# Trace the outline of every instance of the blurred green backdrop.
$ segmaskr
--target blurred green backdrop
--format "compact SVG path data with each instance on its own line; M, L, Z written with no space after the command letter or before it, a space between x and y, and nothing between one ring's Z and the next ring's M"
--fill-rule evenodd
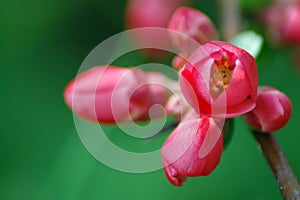
M86 55L103 40L123 30L125 0L104 1L100 0L75 1L1 0L0 5L0 26L1 106L0 153L1 157L0 174L0 199L7 200L24 199L28 200L43 199L73 200L78 199L258 199L281 199L278 188L270 170L250 133L242 120L237 120L236 132L229 148L224 152L221 163L209 177L191 178L180 188L173 187L167 180L162 170L145 174L128 174L108 168L92 157L80 141L75 128L72 114L63 101L62 93L65 86L74 76ZM299 131L300 112L299 93L300 75L293 65L291 54L288 49L273 50L266 44L258 60L260 83L275 86L285 92L291 99L294 107L292 119L288 125L276 134L296 174L300 176L300 137ZM215 1L193 1L195 7L203 10L218 24L218 9ZM141 147L141 143L127 139L122 140L123 136L115 127L109 134L112 141L121 141L122 145L135 145ZM248 14L258 8L264 1L242 0L243 11ZM158 140L157 148L162 144L164 136ZM245 28L252 26L246 23Z

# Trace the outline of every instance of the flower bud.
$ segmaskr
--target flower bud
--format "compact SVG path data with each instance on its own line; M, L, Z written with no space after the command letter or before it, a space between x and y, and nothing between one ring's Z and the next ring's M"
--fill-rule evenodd
M299 3L288 7L285 11L285 13L282 24L280 30L281 33L284 40L288 41L287 42L300 44L300 1Z
M150 27L154 27L167 28L167 25L170 18L175 9L180 5L181 5L185 2L182 0L128 0L126 7L125 13L126 25L127 29L139 28ZM171 46L168 37L167 31L162 31L140 30L133 33L132 38L133 42L142 46L158 46L163 47L167 49ZM146 55L159 58L165 55L167 55L166 52L160 51L157 49L149 49L146 51Z
M208 42L217 38L217 34L216 30L214 26L208 17L203 13L197 10L187 7L181 7L176 10L172 16L171 20L169 22L168 28L179 32L184 34L171 34L172 40L177 47L183 52L188 55L197 47L201 44Z
M205 44L195 50L189 58L180 75L180 87L188 103L202 116L208 116L218 118L232 118L248 112L254 108L257 94L258 77L256 63L255 59L246 51L226 42L217 41L213 41Z
M269 34L273 42L277 43L281 43L300 44L300 2L299 0L295 0L289 1L284 0L282 1L277 1L269 8L265 12L265 22L268 24Z
M149 96L149 87L143 86L144 81L147 77L145 73L136 69L129 69L112 66L97 66L82 73L69 83L65 90L64 95L66 102L73 112L84 118L94 121L106 123L111 123L129 121L131 117L133 121L145 118L150 104L148 96Z
M220 161L223 147L223 139L221 134L221 130L212 118L198 118L197 114L192 114L189 112L185 118L171 134L164 143L162 149L162 160L164 168L164 171L169 181L176 186L181 186L184 181L189 177L202 176L207 176L213 171Z
M154 27L167 27L168 22L174 10L181 4L181 0L128 0L126 10L126 24L128 28Z
M177 70L180 70L185 64L187 61L188 60L184 57L188 57L189 56L185 56L182 54L178 55L177 55L173 58L172 62L172 66Z
M172 93L173 85L177 85L177 82L174 81L167 77L163 74L158 72L147 72L147 85L149 88L149 96L151 104L152 105L157 104L162 105L164 106L167 102Z
M165 106L166 110L166 112L170 115L172 115L179 116L185 113L191 109L189 105L186 101L184 97L181 92L179 92L174 94L173 94L168 100Z
M255 109L248 113L244 116L249 125L253 128L262 132L268 133L272 133L282 128L286 125L290 118L292 110L291 102L287 96L281 92L274 88L266 86L262 86L264 87L259 87L258 92L257 100Z

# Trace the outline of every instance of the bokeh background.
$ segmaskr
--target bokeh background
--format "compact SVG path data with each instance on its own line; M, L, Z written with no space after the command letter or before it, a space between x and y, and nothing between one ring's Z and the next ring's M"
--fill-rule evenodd
M111 1L95 0L78 1L2 0L0 4L0 45L1 87L0 168L0 200L40 200L123 199L252 199L281 199L275 180L254 139L242 119L237 119L234 137L229 147L225 150L220 165L209 177L190 178L183 187L178 188L171 185L167 180L162 170L144 174L131 174L113 170L97 161L85 148L81 142L75 128L71 111L65 104L62 95L65 86L76 74L84 58L94 47L107 38L124 30L124 12L125 0L115 0ZM294 108L290 123L276 134L296 174L300 177L300 136L299 132L300 112L299 93L300 74L294 65L293 56L289 48L274 49L266 42L258 60L260 84L276 86L291 98ZM259 27L252 23L251 18L256 10L267 3L267 1L241 0L241 4L245 19L243 28L253 28L260 32ZM133 149L136 145L138 150L150 144L127 137L116 128L110 126L109 138L117 144ZM192 1L194 7L200 9L209 15L218 28L219 24L218 2L214 0ZM158 138L152 145L159 148L167 134Z

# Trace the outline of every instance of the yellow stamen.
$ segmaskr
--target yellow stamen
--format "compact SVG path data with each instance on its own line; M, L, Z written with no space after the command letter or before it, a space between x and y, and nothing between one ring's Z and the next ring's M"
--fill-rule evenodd
M228 87L233 74L234 66L229 66L228 59L225 57L223 57L222 60L215 62L215 65L213 66L211 80L210 78L211 90L212 94L217 95L219 94Z

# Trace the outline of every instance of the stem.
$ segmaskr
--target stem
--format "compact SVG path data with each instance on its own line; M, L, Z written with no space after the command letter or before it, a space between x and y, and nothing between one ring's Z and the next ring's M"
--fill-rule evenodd
M280 189L281 194L284 200L293 200L300 199L300 186L296 176L290 166L288 161L283 152L275 136L271 134L261 133L256 131L252 131L255 137L259 144L268 163L271 168L277 183Z
M300 199L300 188L299 183L282 150L274 135L270 134L266 134L255 131L253 131L254 135L260 146L268 163L272 170L275 178L280 189L281 194L284 200L293 200ZM239 0L219 0L220 9L221 33L225 41L229 39L240 31L241 15L239 5Z
M177 119L175 121L170 124L169 124L165 126L159 131L153 135L149 137L145 138L147 143L149 141L161 134L175 128L179 123L180 121L181 120Z

